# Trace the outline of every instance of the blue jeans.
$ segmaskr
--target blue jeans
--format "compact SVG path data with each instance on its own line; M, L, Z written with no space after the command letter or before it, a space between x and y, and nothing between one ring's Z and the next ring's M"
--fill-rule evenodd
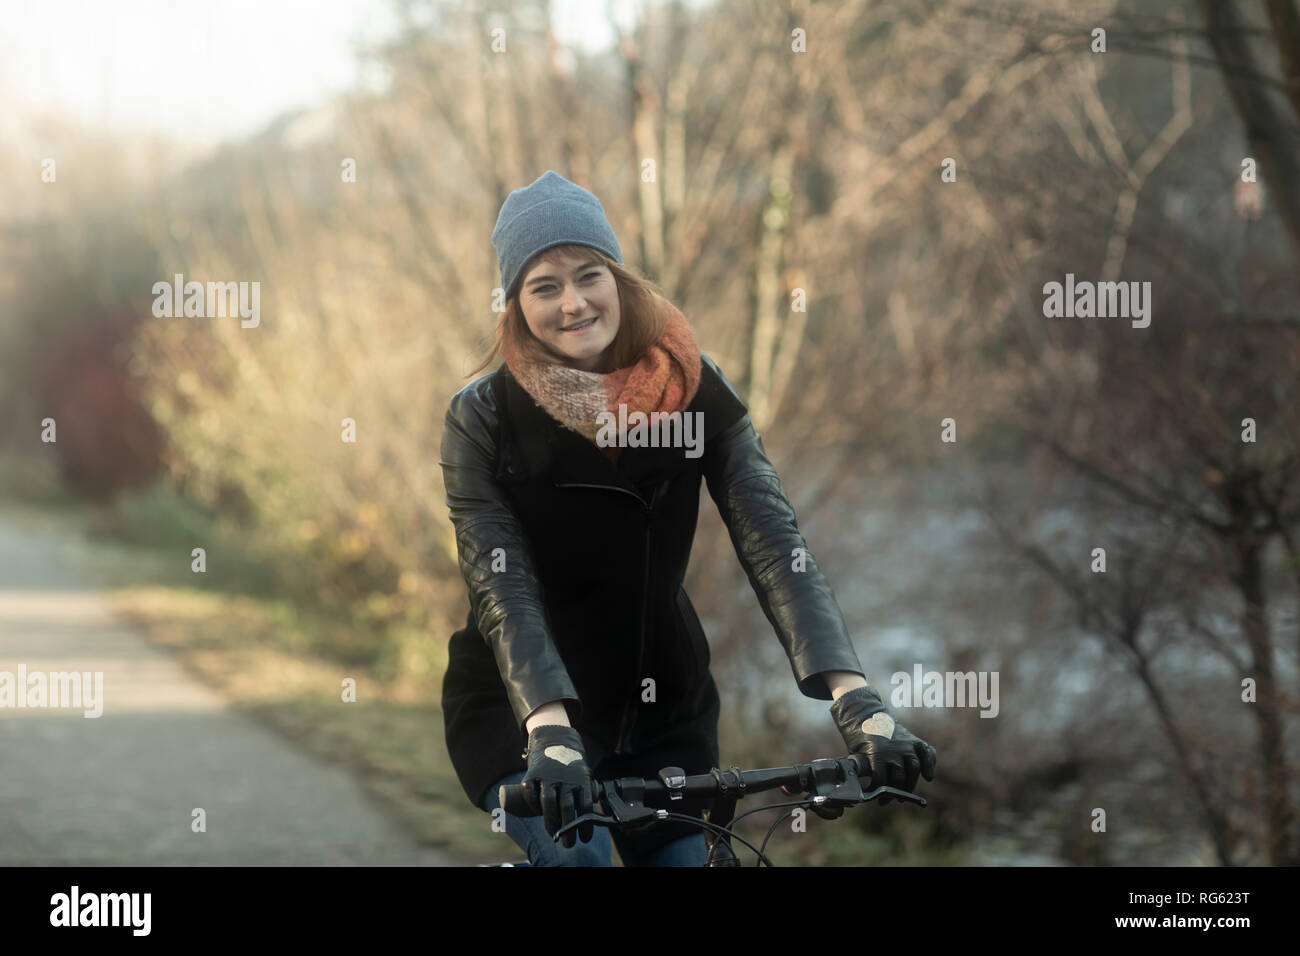
M611 837L625 867L642 866L703 866L708 851L703 831L675 840L654 852L639 856L630 852L620 833L601 826L594 826L591 840L585 843L578 841L569 849L555 842L547 832L542 817L520 817L506 813L505 818L506 832L527 855L531 866L611 866ZM523 770L502 778L488 790L482 807L490 813L499 808L498 791L499 786L520 783L525 775Z

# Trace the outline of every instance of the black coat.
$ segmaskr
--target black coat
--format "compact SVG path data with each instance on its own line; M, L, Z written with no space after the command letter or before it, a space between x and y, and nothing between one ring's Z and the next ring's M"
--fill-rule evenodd
M559 424L520 387L504 364L453 395L446 417L440 462L470 605L466 626L452 634L442 696L447 748L461 784L476 807L499 778L525 768L525 717L545 703L563 699L597 778L632 775L654 778L661 766L680 765L689 773L704 773L718 763L719 694L709 672L709 645L683 585L696 526L701 478L705 480L764 612L785 649L800 691L813 699L831 700L823 670L863 672L830 587L808 554L804 571L792 570L794 548L807 548L786 495L739 396L716 365L704 355L699 389L686 413L703 412L703 456L690 459L682 448L622 448L617 467L591 441ZM655 847L691 831L671 822L657 825L640 846ZM653 678L654 701L643 701L643 678Z

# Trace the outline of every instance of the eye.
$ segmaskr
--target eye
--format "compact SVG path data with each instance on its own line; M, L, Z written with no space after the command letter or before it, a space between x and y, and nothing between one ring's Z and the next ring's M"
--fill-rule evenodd
M554 289L555 285L547 283L533 289L534 294L549 294L550 290ZM584 281L589 279L602 277L602 273L598 271L590 271L582 277Z

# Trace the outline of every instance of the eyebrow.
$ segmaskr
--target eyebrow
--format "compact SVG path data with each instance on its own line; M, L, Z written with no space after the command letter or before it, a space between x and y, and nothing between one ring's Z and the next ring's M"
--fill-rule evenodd
M556 281L557 277L549 275L542 275L531 279L525 284L531 288L537 283L549 280ZM573 275L591 266L601 266L601 261L593 259L579 265L573 271Z

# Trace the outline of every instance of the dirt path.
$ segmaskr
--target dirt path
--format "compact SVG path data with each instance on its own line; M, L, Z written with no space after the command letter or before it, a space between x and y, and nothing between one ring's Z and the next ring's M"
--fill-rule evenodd
M323 764L251 720L230 710L215 692L195 681L171 658L114 617L102 592L77 580L65 558L69 542L34 530L0 509L0 865L455 865L447 856L416 844L363 790L347 770ZM21 666L41 681L53 672L102 672L101 717L85 717L86 698L76 707L20 707L4 701L4 681L16 688ZM191 830L196 807L206 814L206 833Z

